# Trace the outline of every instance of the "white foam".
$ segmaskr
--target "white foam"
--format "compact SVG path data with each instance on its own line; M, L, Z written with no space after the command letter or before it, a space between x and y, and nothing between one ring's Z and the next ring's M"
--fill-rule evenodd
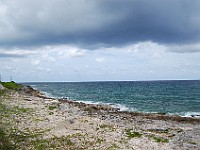
M182 113L181 116L184 117L189 117L200 118L200 112L184 112L186 113Z
M119 108L120 111L138 111L136 109L127 107L127 106L120 104L107 103L99 102L89 101L73 100L80 103L91 104L95 104L99 105L97 104L102 105L109 105L114 108Z
M115 108L119 108L121 112L122 111L128 111L130 109L124 105L118 104L108 104L111 106Z
M56 97L55 97L50 93L42 91L41 91L46 97L53 98L58 98Z
M107 104L115 108L119 108L119 111L126 111L133 112L138 110L134 108L130 108L125 105L119 104Z
M167 113L170 115L177 115L183 117L187 117L200 118L200 112L178 112L174 113Z
M104 104L100 102L89 101L85 101L81 100L83 101L79 100L73 100L76 102L88 104Z

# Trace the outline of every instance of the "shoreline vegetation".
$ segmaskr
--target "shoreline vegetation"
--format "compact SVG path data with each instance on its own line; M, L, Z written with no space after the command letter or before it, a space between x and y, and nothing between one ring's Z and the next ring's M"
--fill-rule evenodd
M122 112L108 105L87 104L63 99L58 99L46 97L44 94L28 86L18 84L12 81L13 82L0 82L0 149L4 150L25 149L34 149L38 150L49 149L85 150L89 149L94 150L113 150L117 149L122 150L161 150L168 150L172 149L181 150L191 149L196 150L200 149L200 118L191 118L176 116L171 116L163 114L156 114L132 112Z

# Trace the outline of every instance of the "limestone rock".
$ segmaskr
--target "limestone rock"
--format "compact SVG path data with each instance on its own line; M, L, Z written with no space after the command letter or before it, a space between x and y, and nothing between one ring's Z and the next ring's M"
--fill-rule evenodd
M5 88L1 83L0 86L0 90L4 90Z

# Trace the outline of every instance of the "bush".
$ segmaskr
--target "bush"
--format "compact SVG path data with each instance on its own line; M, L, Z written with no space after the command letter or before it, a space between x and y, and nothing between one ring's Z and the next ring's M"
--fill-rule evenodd
M0 84L2 84L5 88L15 90L20 90L22 87L22 85L18 84L13 81L9 82L0 82Z
M139 138L143 135L141 133L134 131L132 130L134 129L127 129L126 132L127 137L132 138L136 138L137 137Z
M49 110L53 110L57 108L56 106L49 106Z

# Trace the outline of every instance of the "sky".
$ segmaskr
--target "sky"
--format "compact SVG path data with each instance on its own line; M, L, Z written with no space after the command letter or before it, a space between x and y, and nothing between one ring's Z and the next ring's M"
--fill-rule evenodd
M22 0L0 0L0 70L1 80L8 81L11 79L18 82L46 82L69 81L109 81L140 80L155 80L200 79L200 0L36 0L32 1Z

